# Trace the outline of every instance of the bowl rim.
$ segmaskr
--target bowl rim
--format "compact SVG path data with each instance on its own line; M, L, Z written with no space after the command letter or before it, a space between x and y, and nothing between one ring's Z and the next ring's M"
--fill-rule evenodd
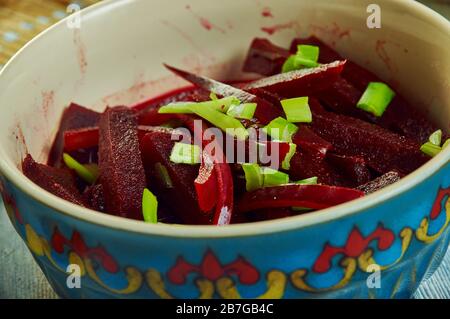
M99 212L73 204L48 192L32 182L16 167L8 164L6 160L7 154L0 144L0 173L17 188L33 199L45 206L52 209L58 214L64 215L82 222L87 222L103 227L139 234L169 237L198 238L224 238L253 236L292 231L336 220L356 214L395 198L436 174L450 163L450 146L416 170L395 183L367 196L352 201L315 212L280 219L241 224L236 224L220 227L209 225L188 225L150 224L140 221L128 219ZM396 5L403 6L426 18L427 22L434 24L450 33L450 21L431 9L416 1L399 1ZM19 50L6 64L0 72L0 81L4 73L14 66L20 55L37 41L65 23L68 18L65 18L39 34ZM105 0L81 10L84 18L98 10L128 0ZM383 3L387 0L378 0Z

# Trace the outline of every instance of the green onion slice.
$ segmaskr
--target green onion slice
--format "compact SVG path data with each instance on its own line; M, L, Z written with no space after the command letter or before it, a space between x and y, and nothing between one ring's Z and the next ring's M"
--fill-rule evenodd
M282 162L282 169L287 170L291 169L290 168L290 162L296 151L297 147L297 145L293 143L289 143L290 148L288 153L286 155Z
M298 131L298 127L296 125L289 122L285 119L281 117L278 117L270 122L268 125L263 128L263 131L270 136L275 140L285 141L288 142L292 142L292 136Z
M281 100L281 104L286 115L287 121L294 123L300 122L307 123L312 123L312 114L309 105L309 97L299 97L297 98L293 98L289 99Z
M440 130L438 130L431 134L429 138L429 142L437 146L441 146L442 138L442 130L438 129Z
M284 185L289 183L289 175L285 173L278 171L268 167L262 167L261 169L261 173L263 177L263 187L268 187L273 186Z
M433 157L437 155L442 149L441 147L434 144L430 142L427 142L421 146L420 150L427 155Z
M154 165L158 177L163 185L167 188L173 188L173 183L166 167L159 162Z
M146 188L145 188L143 193L142 202L142 209L143 217L145 222L150 223L156 224L157 222L157 218L158 202L156 197L151 191Z
M88 183L90 184L94 184L97 178L97 176L89 169L82 164L77 161L67 153L63 153L63 158L64 162L68 168L74 170L78 176Z
M192 165L195 164L199 164L201 159L200 155L201 151L198 145L187 144L179 142L176 142L173 148L170 156L170 160L175 163L184 164L188 164Z
M249 136L248 132L240 121L234 118L211 108L206 108L198 105L191 107L195 114L201 117L220 129L234 136L239 139L244 140Z
M252 119L256 110L257 104L255 103L245 103L236 105L234 104L230 105L226 113L228 115L235 118L241 119L245 119L249 120Z
M260 188L263 187L263 177L261 173L261 170L258 164L254 163L243 163L242 167L244 171L246 182L246 190L248 191L252 191Z
M384 83L380 82L370 82L367 88L357 104L357 107L363 110L373 114L378 117L381 117L388 106L391 102L395 95L395 93L389 86Z
M304 185L316 185L318 182L318 177L313 177L309 178L295 182L295 184Z
M319 52L320 51L319 47L315 46L307 45L298 45L297 48L297 52L295 61L295 65L298 69L299 68L303 66L308 67L316 67L320 64L318 64Z
M287 58L282 67L282 73L284 73L292 71L297 70L295 61L296 57L295 55L291 55L291 56Z

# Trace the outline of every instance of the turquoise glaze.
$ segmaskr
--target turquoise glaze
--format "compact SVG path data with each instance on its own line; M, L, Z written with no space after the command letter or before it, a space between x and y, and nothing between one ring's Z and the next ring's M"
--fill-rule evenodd
M251 298L263 296L277 298L321 297L344 298L407 298L415 291L422 279L429 276L437 268L448 246L450 238L448 226L450 219L450 164L445 169L400 195L367 210L329 222L293 230L255 236L240 236L210 239L180 238L147 235L114 229L90 223L59 213L26 195L3 178L3 198L13 225L28 245L53 287L60 296L71 298L166 298L170 297L185 298L211 297L218 298L236 297ZM369 261L366 254L371 254L378 265L388 268L381 271L381 288L367 288L368 275L364 268ZM68 275L65 271L70 261L80 264L83 272L80 289L70 289L65 285ZM326 252L334 250L327 246L335 247L336 252L326 259ZM428 220L428 231L423 225Z

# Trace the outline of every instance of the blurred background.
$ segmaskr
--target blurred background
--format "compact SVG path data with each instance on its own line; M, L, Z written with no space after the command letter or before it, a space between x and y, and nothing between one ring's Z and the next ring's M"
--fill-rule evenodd
M13 54L37 34L68 15L67 9L70 4L77 4L81 9L102 0L0 0L0 70ZM0 198L0 298L57 298L38 267L34 262L24 243L19 238L13 229L4 211L3 205ZM417 298L450 298L450 249L442 265L432 277L421 285L415 296ZM450 0L419 0L421 2L450 19Z

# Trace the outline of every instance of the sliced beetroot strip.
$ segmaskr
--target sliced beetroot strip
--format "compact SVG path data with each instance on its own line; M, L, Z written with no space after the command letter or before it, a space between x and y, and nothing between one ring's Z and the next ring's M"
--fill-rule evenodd
M260 38L255 38L252 42L249 49L243 68L243 72L252 72L267 76L275 74L280 73L283 65L286 59L291 55L289 51L285 49L275 45L266 39Z
M306 179L312 177L318 177L318 183L327 185L340 186L346 186L349 182L345 180L341 174L332 167L328 161L324 158L322 154L314 150L300 147L291 160L289 174L290 178L294 181Z
M87 187L84 192L83 194L83 198L86 203L88 203L89 207L93 209L94 210L101 212L105 212L105 204L103 188L102 184L95 184L97 185L92 185Z
M62 116L58 131L50 151L48 161L48 165L55 167L60 167L62 164L62 156L64 149L64 135L65 131L76 129L84 128L93 126L97 126L99 120L100 114L94 111L88 109L79 105L72 103L64 112Z
M346 176L348 181L352 184L346 186L355 187L362 184L369 182L371 179L371 173L363 157L352 156L336 155L338 154L329 153L327 156L327 160L334 168L342 173L342 175Z
M232 177L230 166L226 163L217 162L217 158L225 158L224 153L218 154L213 159L213 163L217 181L218 196L213 221L214 224L220 226L230 224L232 218L234 205L233 176ZM182 119L187 127L194 133L194 136L204 137L204 131L207 127L202 120L202 126L197 134L195 134L194 117L188 116L183 116L179 118ZM194 142L200 144L204 147L211 142L203 140ZM221 152L220 146L216 146L216 152Z
M191 85L184 87L180 88L170 91L158 96L144 101L139 103L132 106L131 107L138 115L143 114L149 110L155 109L173 102L186 101L199 102L209 100L209 92L197 87Z
M56 168L35 162L31 155L28 154L22 162L22 169L24 174L32 181L36 184L54 195L78 205L86 207L88 206L77 189L75 179L73 175L69 170L65 169Z
M82 149L88 149L93 147L97 147L99 142L99 133L97 125L96 127L92 127L74 130L70 130L65 132L64 137L65 144L64 149L68 152L74 151ZM168 132L172 133L173 129L165 127L158 126L154 126L138 125L138 133L139 141L141 141L145 134L152 132ZM182 134L181 130L178 134Z
M100 180L103 187L106 208L107 213L134 219L142 220L141 204L143 191L146 185L145 173L141 157L138 135L138 128L134 111L126 107L116 107L112 108L108 108L101 116L99 124L99 162Z
M217 205L218 197L219 190L218 189L216 171L214 168L214 165L212 161L206 153L204 153L202 162L200 166L199 173L198 177L195 179L194 183L198 199L200 209L204 212L210 212Z
M396 171L391 171L375 179L357 187L357 189L362 191L366 194L369 194L381 189L396 182L400 180L402 176L403 175Z
M272 93L274 93L286 98L313 95L328 88L337 80L347 61L337 61L329 64L325 64L315 68L304 69L278 74L248 83L244 88L246 90L263 89Z
M429 159L421 153L419 144L405 137L389 131L376 125L365 122L358 119L325 111L321 105L314 99L310 99L310 105L313 115L314 120L311 125L314 132L326 140L332 143L336 153L341 155L363 157L371 168L382 174L386 173L393 170L398 170L408 173L414 170L426 162Z
M96 127L83 128L74 130L64 131L64 151L69 152L75 151L81 149L86 149L98 146L99 138L99 133L97 125Z
M155 131L147 133L142 140L141 146L144 164L150 187L152 188L160 201L169 207L173 214L185 224L211 224L211 216L202 212L200 208L194 182L199 173L199 165L193 165L179 164L175 163L170 160L170 155L174 145L178 140L174 137L173 131ZM162 181L156 166L158 163L166 168L171 181L172 187L168 187L166 182Z
M297 132L293 137L293 142L301 149L305 148L311 150L315 152L323 158L324 158L329 151L332 150L332 144L322 138L312 131L308 126L304 125L298 125L299 128Z
M269 102L255 95L238 88L217 81L209 78L197 75L166 65L165 65L168 69L179 76L203 89L223 97L234 96L244 103L257 103L257 106L254 117L263 125L267 124L274 119L282 114L281 110Z
M264 188L251 192L246 193L241 199L238 204L238 212L241 213L267 208L298 207L304 207L314 209L322 209L344 203L364 196L364 192L348 188L320 185L286 185L282 186Z

